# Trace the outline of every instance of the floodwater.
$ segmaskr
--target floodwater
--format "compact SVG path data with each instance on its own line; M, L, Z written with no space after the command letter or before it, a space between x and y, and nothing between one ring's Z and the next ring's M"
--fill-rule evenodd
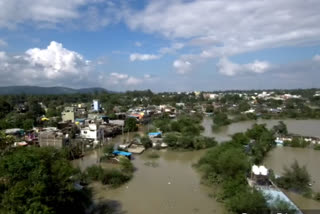
M206 151L179 152L169 151L158 151L160 157L157 159L151 159L147 156L152 150L148 150L141 155L135 155L132 161L136 169L133 179L125 185L115 189L110 189L98 183L93 184L94 198L98 201L110 200L117 203L116 207L121 211L119 213L147 214L151 213L156 214L168 214L172 213L176 214L213 213L224 213L223 205L217 202L211 197L214 193L214 189L200 184L201 176L192 166ZM284 166L288 165L296 159L301 164L305 164L312 177L314 191L320 191L320 171L317 167L317 163L320 163L320 151L315 151L311 149L297 149L285 147L278 147L271 151L265 161L266 166L274 169L277 174L280 174ZM216 131L212 131L211 127L212 123L212 118L205 117L202 123L205 129L202 135L213 137L220 142L229 140L231 135L238 132L243 132L250 128L256 121L247 121L235 123L228 126L222 127ZM319 136L320 120L283 120L287 125L289 133L311 136ZM98 149L88 153L83 159L75 160L74 165L79 167L83 170L90 165L99 164L98 161L102 150ZM292 193L288 193L289 197L302 209L320 209L320 203ZM120 143L125 139L132 139L136 133L132 133L115 137L111 142ZM257 123L266 123L268 128L277 124L279 120L258 120ZM146 131L147 127L141 127L139 133ZM100 163L105 167L111 167L104 163Z
M276 174L281 175L285 166L289 167L296 159L300 165L305 165L307 169L311 176L312 182L312 187L313 191L320 192L320 172L319 168L320 158L320 151L312 150L314 149L300 148L282 147L278 147L269 152L264 162L267 168L273 169ZM320 209L320 203L313 200L307 199L299 195L293 193L289 193L289 197L302 209Z
M201 184L201 175L192 166L205 152L205 150L188 152L158 151L147 150L141 155L135 155L132 161L136 169L134 176L127 184L115 189L111 189L98 183L93 184L94 198L98 201L112 200L116 202L119 213L148 214L195 214L224 213L223 204L216 202L212 196L214 192L213 188ZM76 160L72 163L83 170L90 165L98 164L98 162L101 151L98 149L89 153L82 159ZM149 158L148 153L156 152L161 156L156 159ZM122 141L123 137L119 136L111 141L118 143ZM133 137L134 133L129 136ZM105 163L100 164L105 165Z
M296 159L300 165L305 165L312 178L312 189L317 192L320 192L320 172L319 168L320 158L320 152L312 149L306 148L277 147L270 151L264 162L267 168L274 169L275 173L281 175L285 166L290 166ZM218 142L226 141L231 139L231 135L239 132L243 132L252 127L255 122L259 124L265 123L269 129L278 123L279 120L268 120L246 121L235 123L222 127L218 130L212 131L211 127L213 123L211 118L205 117L202 123L205 129L203 135L211 137L215 137ZM282 120L287 126L289 133L307 136L312 136L316 137L320 136L320 120L300 120L286 119ZM288 196L295 202L300 209L320 209L320 202L315 201L294 193L288 192Z
M272 128L273 126L278 124L279 121L283 121L287 126L288 132L294 134L299 134L297 135L320 137L320 120L297 120L291 119L277 120L271 119L273 120L267 120L259 119L256 121L245 121L229 124L231 125L221 127L217 130L212 131L211 127L213 123L211 117L205 117L202 123L205 129L203 135L211 137L215 137L218 142L229 141L231 138L230 136L238 132L244 132L248 129L252 127L252 125L256 123L261 124L266 124L268 128Z

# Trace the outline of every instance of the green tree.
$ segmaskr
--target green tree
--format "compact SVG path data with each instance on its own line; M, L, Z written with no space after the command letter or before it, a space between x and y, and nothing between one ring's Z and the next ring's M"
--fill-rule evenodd
M230 124L230 120L228 118L227 114L226 114L222 112L217 112L213 117L213 122L215 127L218 127Z
M9 135L7 137L4 131L0 131L0 153L1 157L3 155L10 150L10 149L14 143L14 137Z
M273 131L277 134L282 135L287 135L288 133L287 127L285 123L283 121L279 121L279 123L273 127Z
M151 147L152 147L152 142L150 138L148 137L150 136L144 136L142 137L141 138L141 142L143 146L147 149Z
M32 119L27 119L23 121L23 129L25 130L29 130L33 128L34 120Z
M309 185L311 181L311 177L307 170L305 166L300 166L296 160L295 160L290 167L290 168L285 167L283 176L282 176L276 180L277 184L281 187L287 189L291 189L303 193L301 192L306 192L310 191L310 189Z
M137 121L136 118L128 118L125 120L125 124L124 129L126 132L130 132L137 131L138 129L137 125Z
M74 187L76 177L81 173L72 167L70 162L66 160L60 152L52 148L44 148L31 147L27 148L19 148L12 153L3 156L0 160L0 185L5 186L1 192L1 205L4 213L48 213L52 214L57 213L85 213L85 210L91 202L89 193L84 190L79 190Z

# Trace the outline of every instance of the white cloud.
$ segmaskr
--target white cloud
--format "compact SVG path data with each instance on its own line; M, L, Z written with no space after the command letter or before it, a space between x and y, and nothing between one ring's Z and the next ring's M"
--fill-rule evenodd
M145 76L141 78L128 75L128 74L113 72L114 73L110 73L109 76L102 76L101 79L103 78L104 79L110 84L115 85L121 85L134 86L143 83L143 82L151 79L151 76L143 75Z
M126 84L129 85L136 85L142 83L142 80L134 77L130 77L126 80Z
M153 60L161 58L161 56L159 55L150 54L146 54L132 53L134 54L130 54L130 61L134 62L135 61L146 61Z
M320 55L315 55L313 58L314 61L319 61L320 63Z
M151 75L149 74L145 74L144 77L146 79L150 79L151 77Z
M183 48L184 46L184 44L180 43L173 43L171 46L167 47L160 48L157 55L155 54L141 54L135 53L130 55L130 61L138 61L136 60L145 61L159 59L165 55L165 54L169 54L174 53L178 50Z
M117 73L113 72L115 73L111 73L110 76L116 79L120 80L127 79L129 76L126 74Z
M184 44L180 43L175 43L173 44L169 47L165 47L160 49L159 52L159 53L163 54L162 55L176 52L178 50L183 48L184 46Z
M175 60L173 63L174 68L176 68L177 72L177 73L182 74L184 74L190 71L192 66L192 64L188 61L179 60Z
M29 62L32 66L41 66L43 70L42 74L46 76L47 78L52 79L60 78L64 76L69 74L76 75L80 75L82 71L81 67L88 66L89 62L84 60L81 55L73 51L68 50L63 48L62 44L52 41L49 46L45 49L34 48L26 51L26 55L25 60Z
M141 47L142 45L142 43L137 41L136 43L135 41L134 45L137 47Z
M224 56L230 56L270 48L311 44L319 44L320 32L319 24L320 20L320 1L316 0L310 0L306 1L296 0L243 1L237 0L219 1L205 1L201 0L187 1L180 1L163 0L161 1L150 1L143 10L129 10L125 17L126 22L131 29L137 30L141 30L148 33L159 34L171 40L183 40L186 44L200 48L192 51L192 54L183 55L177 60L182 61L187 61L193 64L206 61L211 58L220 58ZM200 49L199 53L194 52ZM187 13L180 11L188 11Z
M85 27L92 30L107 26L108 24L119 21L122 15L119 11L118 6L114 4L109 0L94 0L96 1L88 0L51 0L53 1L45 0L0 0L0 27L10 28L14 28L19 24L24 23L33 24L37 27L44 28L54 28L59 24L69 24L72 22L71 27L76 23L72 21L78 21L78 26Z
M1 39L0 40L0 47L3 46L7 46L7 42L5 40Z
M28 84L33 85L59 85L63 84L73 86L77 85L78 83L91 81L88 77L89 72L93 70L88 60L86 60L79 54L77 52L71 51L63 47L62 44L52 41L48 47L44 49L35 48L27 50L23 55L9 55L4 52L0 52L0 85L7 85Z
M244 64L237 64L232 62L228 59L226 57L222 57L217 64L218 70L220 73L228 76L232 76L243 73L247 72L256 73L263 73L269 70L271 66L268 62L264 61L259 61L257 60L252 63Z

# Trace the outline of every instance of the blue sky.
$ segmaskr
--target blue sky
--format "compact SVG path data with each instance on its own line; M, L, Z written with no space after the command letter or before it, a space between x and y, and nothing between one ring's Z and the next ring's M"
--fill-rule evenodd
M251 0L206 1L202 0L127 0L54 0L0 0L0 86L17 85L61 86L77 88L90 87L102 87L117 91L140 89L150 89L154 91L174 91L287 88L302 88L319 87L320 67L320 0L271 0L267 1Z

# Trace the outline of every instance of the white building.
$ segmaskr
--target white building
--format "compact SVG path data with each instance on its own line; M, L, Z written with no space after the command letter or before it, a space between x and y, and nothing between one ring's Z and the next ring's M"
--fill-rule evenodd
M91 139L95 141L96 142L97 142L98 136L98 128L96 124L89 124L89 126L81 129L81 134L79 135L83 138L87 139Z

